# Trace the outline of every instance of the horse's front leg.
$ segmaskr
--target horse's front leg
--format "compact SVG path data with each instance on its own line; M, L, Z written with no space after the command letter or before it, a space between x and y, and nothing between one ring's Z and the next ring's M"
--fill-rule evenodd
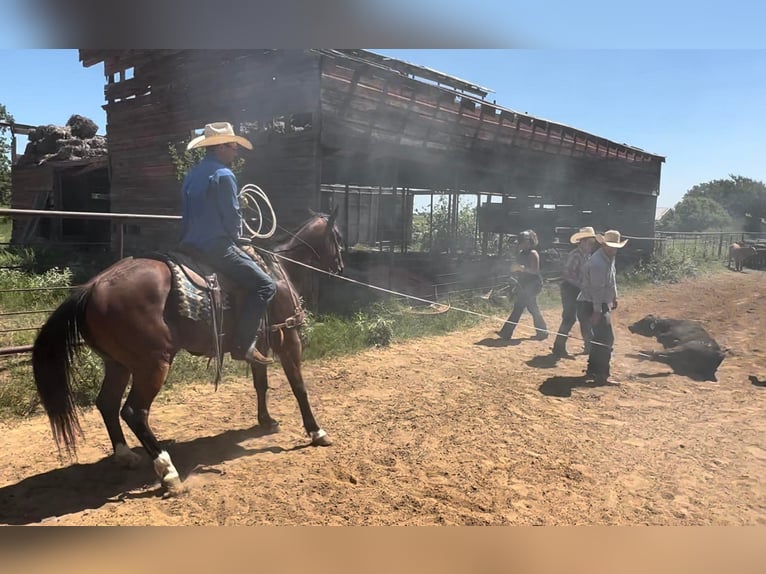
M279 432L279 422L271 417L268 411L267 401L268 381L268 374L266 365L251 363L251 369L254 387L257 395L257 412L258 423L261 428L268 432Z
M309 401L301 370L301 356L302 348L298 331L294 329L284 329L284 335L279 354L279 358L299 406L305 430L309 435L314 446L330 446L332 442L326 432L320 428L315 419Z

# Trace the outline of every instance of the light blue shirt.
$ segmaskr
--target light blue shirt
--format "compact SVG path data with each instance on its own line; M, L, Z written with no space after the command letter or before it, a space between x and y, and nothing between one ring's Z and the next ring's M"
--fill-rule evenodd
M182 224L181 243L191 245L203 251L209 250L213 245L227 242L233 244L240 235L241 215L238 199L238 186L236 178L232 171L214 157L206 156L200 163L190 170L182 184Z
M585 264L584 281L581 292L578 296L578 301L589 301L593 303L594 310L601 311L605 303L610 309L617 298L616 275L614 260L609 258L600 247Z

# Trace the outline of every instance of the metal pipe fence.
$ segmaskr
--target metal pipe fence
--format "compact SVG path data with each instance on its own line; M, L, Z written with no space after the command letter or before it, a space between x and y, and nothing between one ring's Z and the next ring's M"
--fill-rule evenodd
M82 212L26 209L12 209L0 208L0 216L17 217L57 218L79 220L109 220L117 223L117 246L116 253L119 259L124 258L124 249L125 227L128 222L143 221L179 221L182 216L147 214ZM79 285L56 287L33 287L0 289L0 296L7 293L50 292L76 289ZM31 352L32 345L13 345L0 348L0 357ZM49 313L53 310L29 310L24 311L0 312L0 317L17 317L36 314ZM109 246L113 243L77 241L79 242L67 242L57 245L66 247L101 246ZM40 326L30 327L0 328L0 335L38 330ZM52 244L38 241L33 241L19 246L28 247L46 247ZM16 244L5 242L2 247L15 245ZM3 299L0 297L0 307Z

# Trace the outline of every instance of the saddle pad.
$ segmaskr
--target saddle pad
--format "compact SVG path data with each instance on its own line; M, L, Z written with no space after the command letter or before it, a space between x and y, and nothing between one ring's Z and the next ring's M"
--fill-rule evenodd
M167 263L171 269L173 280L173 289L177 296L178 302L177 310L180 316L195 321L203 321L211 325L212 319L209 297L205 291L193 284L178 264L172 260L168 260ZM221 290L221 302L224 310L232 309L228 295L225 291Z

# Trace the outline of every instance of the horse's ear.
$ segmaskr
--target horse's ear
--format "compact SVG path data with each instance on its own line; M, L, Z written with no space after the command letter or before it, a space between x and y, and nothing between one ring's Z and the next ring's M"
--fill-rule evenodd
M314 209L308 208L308 210L311 216L313 217L318 215L318 213L313 210Z

